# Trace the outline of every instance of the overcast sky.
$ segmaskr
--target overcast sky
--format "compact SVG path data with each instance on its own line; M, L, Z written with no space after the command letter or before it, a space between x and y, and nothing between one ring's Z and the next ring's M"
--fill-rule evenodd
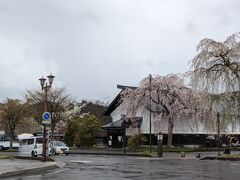
M149 74L158 74L165 75L171 73L182 73L188 71L189 67L188 63L196 54L196 46L202 38L212 38L218 41L224 41L227 36L240 31L240 0L134 0L0 0L0 101L7 97L12 98L20 98L26 89L34 89L41 88L38 80L42 75L46 76L52 72L56 77L53 87L65 87L72 97L80 100L85 99L106 101L110 102L119 91L115 88L117 84L132 85L137 85L140 80Z

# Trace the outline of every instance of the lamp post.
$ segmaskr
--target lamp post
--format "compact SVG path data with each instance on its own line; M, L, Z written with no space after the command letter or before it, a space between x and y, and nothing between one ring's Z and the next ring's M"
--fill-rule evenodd
M45 95L44 100L44 111L47 112L48 112L48 91L52 86L53 81L55 77L51 74L48 76L47 76L48 80L48 82L46 82L47 79L46 79L43 77L39 79L40 81L41 86L43 91L44 91ZM46 123L43 123L44 128L43 133L43 138L42 155L42 161L46 161L46 157L48 153L45 152L48 150L48 145L46 135Z
M150 108L149 113L149 139L150 151L150 155L152 151L152 143L151 138L152 134L151 129L152 128L151 125L151 86L152 76L153 75L149 74L149 110Z
M157 148L158 156L158 157L162 157L163 151L163 135L160 131L157 135L158 145L158 150Z
M220 114L221 113L217 112L217 129L218 143L217 141L218 147L218 156L220 156Z

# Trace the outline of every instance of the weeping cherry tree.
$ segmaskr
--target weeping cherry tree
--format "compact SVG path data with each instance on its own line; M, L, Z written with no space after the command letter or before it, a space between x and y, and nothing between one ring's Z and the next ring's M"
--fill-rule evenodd
M134 90L130 89L123 91L122 98L124 107L126 107L128 117L134 117L139 109L142 108L146 109L149 112L157 114L159 118L168 118L168 146L172 146L172 137L174 125L174 121L179 120L186 117L186 115L194 111L194 101L197 97L197 94L189 88L185 86L183 78L180 75L172 74L165 76L159 76L159 75L152 77L147 77L143 79L140 83L138 88ZM150 99L152 104L150 106Z
M212 39L208 39L208 38L201 40L197 47L197 54L190 62L190 70L188 73L190 76L191 83L194 89L203 95L202 96L203 104L207 104L207 101L212 101L211 103L216 105L213 106L213 110L220 106L221 110L222 118L227 121L234 119L233 116L236 116L239 110L239 99L235 97L239 97L240 83L240 33L235 33L227 38L224 42L218 42Z

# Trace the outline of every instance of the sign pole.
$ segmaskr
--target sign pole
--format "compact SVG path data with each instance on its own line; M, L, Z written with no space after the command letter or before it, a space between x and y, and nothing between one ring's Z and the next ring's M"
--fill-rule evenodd
M42 115L43 121L42 119L42 124L44 125L43 140L43 149L42 154L43 154L42 158L44 158L41 160L46 161L46 157L48 157L48 138L49 136L47 134L47 130L46 126L47 124L51 124L51 114L48 112L44 112Z
M46 125L44 122L43 127L44 125L43 138L43 143L42 156L42 160L45 161L46 161L46 151L47 147L45 146L47 146L46 139ZM47 94L47 90L48 90L47 86L44 88L45 96L44 108L45 112L46 112L48 108L47 99L48 99Z

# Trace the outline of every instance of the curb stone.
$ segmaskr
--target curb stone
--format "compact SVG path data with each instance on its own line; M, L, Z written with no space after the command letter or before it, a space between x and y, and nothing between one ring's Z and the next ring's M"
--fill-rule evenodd
M154 156L143 154L132 154L134 153L130 154L126 153L127 154L119 153L110 153L96 152L69 152L69 154L75 154L90 155L111 155L115 156L113 155L120 156L129 156L144 157L152 157Z
M32 160L36 160L40 161L43 159L40 157L35 157L21 156L15 156L13 157L19 159ZM46 162L53 162L56 160L49 158L48 159L47 157Z
M52 170L60 167L58 165L55 161L54 164L52 161L52 165L45 166L39 167L28 168L21 170L16 170L4 172L0 174L0 178L6 177L10 177L20 175L28 175L40 173L47 170Z
M228 161L226 160L231 161L240 161L240 158L228 157L214 157L208 156L200 159L201 160L219 160Z

